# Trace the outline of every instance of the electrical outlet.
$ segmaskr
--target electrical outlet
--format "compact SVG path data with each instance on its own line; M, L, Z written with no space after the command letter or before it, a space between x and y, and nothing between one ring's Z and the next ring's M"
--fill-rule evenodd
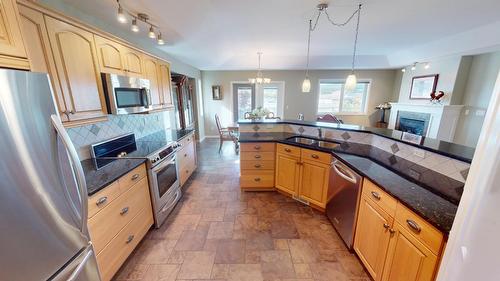
M425 151L421 149L414 149L414 150L413 154L418 157L423 158L425 158Z

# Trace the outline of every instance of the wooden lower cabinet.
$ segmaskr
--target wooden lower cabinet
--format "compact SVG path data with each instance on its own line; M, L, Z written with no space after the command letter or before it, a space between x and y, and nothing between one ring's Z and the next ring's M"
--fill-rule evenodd
M382 280L381 279L385 258L389 244L390 234L389 229L393 222L393 219L377 205L371 202L369 198L362 196L360 200L358 215L358 220L354 245L354 249L372 277L376 281Z
M276 188L293 196L297 196L300 177L300 162L299 158L282 154L277 152L276 157L276 167L275 176L276 180L275 185Z
M176 154L179 167L179 178L180 184L182 187L196 169L197 165L196 164L196 145L194 139L194 133L182 139L179 143L181 144L181 148Z
M390 242L382 278L383 281L428 281L433 280L438 262L438 257L435 255L423 244L402 226L398 223L395 223L393 230L394 232Z
M320 207L325 208L326 206L329 181L330 169L330 165L327 165L320 162L308 161L303 161L301 165L301 178L299 188L299 196L304 199Z
M430 281L434 280L443 243L443 234L404 206L394 198L379 188L374 189L374 184L364 178L363 188L364 190L360 200L354 245L354 249L372 277L376 281ZM388 207L387 200L396 200L395 218L385 210L394 210ZM412 225L417 226L415 230L402 225L403 221L406 225L410 220ZM376 197L371 196L372 191L379 193ZM387 198L382 200L376 198Z

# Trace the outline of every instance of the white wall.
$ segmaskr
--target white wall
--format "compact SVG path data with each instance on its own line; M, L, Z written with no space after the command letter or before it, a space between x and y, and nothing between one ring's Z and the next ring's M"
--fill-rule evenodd
M296 119L299 113L303 113L306 120L315 120L316 116L318 95L319 79L345 79L350 71L336 70L314 70L309 72L312 86L311 93L305 94L301 92L301 85L305 75L304 71L288 71L264 71L264 76L268 77L275 81L285 81L285 99L284 119ZM233 122L232 107L232 95L231 82L238 81L248 81L248 78L256 75L256 71L201 71L204 104L205 126L206 136L216 136L217 134L214 118L215 113L219 114L222 124L226 125ZM397 70L361 70L356 72L359 80L370 79L371 85L367 107L367 115L351 116L341 116L345 123L372 126L379 120L380 114L373 108L380 103L392 100L394 83ZM222 85L223 100L213 100L211 87L214 85Z
M455 136L454 142L468 146L475 147L477 143L484 119L484 114L480 115L481 111L485 112L489 104L495 84L495 80L500 68L500 52L496 52L473 56L468 76L464 88L463 97L460 103L465 105L464 109L461 114ZM468 114L466 115L467 110Z
M436 91L443 91L446 95L443 99L443 104L450 104L452 94L453 94L457 77L462 61L462 56L455 56L453 57L432 61L431 60L429 69L425 69L423 64L418 64L417 69L413 71L408 67L402 77L398 101L400 103L424 104L428 104L429 100L419 99L410 99L410 92L413 77L434 74L439 74L439 76Z

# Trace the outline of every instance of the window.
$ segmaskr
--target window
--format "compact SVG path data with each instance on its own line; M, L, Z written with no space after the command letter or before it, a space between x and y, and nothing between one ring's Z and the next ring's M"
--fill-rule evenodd
M254 89L253 85L245 84L235 84L234 87L236 105L235 108L237 109L235 113L235 118L236 120L240 119L244 119L245 112L251 112L254 106L255 102L255 98Z
M341 114L348 115L365 114L366 102L370 84L369 82L359 82L353 91L347 92L344 89L344 81L320 81L318 105L318 114Z
M268 87L264 86L263 93L263 108L265 108L274 113L274 114L278 114L278 88L276 87Z

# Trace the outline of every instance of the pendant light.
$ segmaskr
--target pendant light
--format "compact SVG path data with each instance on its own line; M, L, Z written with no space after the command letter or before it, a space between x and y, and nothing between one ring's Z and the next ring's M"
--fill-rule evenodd
M310 93L311 89L311 82L308 75L310 58L310 46L312 27L312 20L310 20L309 23L308 41L307 46L307 57L306 70L305 77L302 84L302 92L305 93Z
M362 4L359 4L359 8L357 12L358 16L357 17L357 21L355 37L354 44L352 61L351 70L351 74L347 77L345 85L345 90L348 91L352 91L356 88L357 82L357 78L354 72L356 53L357 49L357 45L359 30L360 16Z
M127 22L127 18L126 17L123 9L121 5L118 0L117 0L118 4L117 20L121 23L125 23Z
M253 84L267 84L271 82L271 80L272 79L263 77L262 71L261 68L261 57L263 53L261 52L259 52L257 53L258 57L258 69L257 76L254 78L249 78L248 81Z

